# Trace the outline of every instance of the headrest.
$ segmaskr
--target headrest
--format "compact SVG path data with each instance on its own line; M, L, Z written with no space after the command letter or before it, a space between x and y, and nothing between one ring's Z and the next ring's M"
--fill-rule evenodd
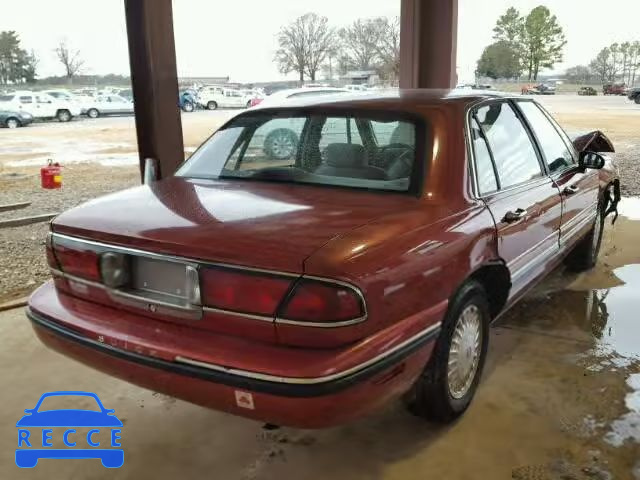
M357 168L364 167L366 163L365 149L362 145L342 143L334 143L327 146L326 151L326 163L327 165L339 168Z
M405 144L409 146L414 146L416 142L415 135L415 128L412 123L404 122L400 122L391 135L390 144Z

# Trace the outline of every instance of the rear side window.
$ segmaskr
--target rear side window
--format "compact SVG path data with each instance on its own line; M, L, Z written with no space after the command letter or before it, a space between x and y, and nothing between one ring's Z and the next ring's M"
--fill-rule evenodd
M478 108L475 114L475 118L481 128L483 133L486 138L493 157L499 178L500 185L502 189L520 184L543 175L535 148L523 124L509 103L505 102L498 102Z
M9 95L0 95L0 102L5 102L12 101L14 97Z
M498 186L490 153L482 130L475 117L471 122L471 131L472 147L474 151L476 176L478 184L479 192L482 195L498 190Z
M573 166L574 160L572 153L565 142L549 119L534 102L528 101L522 101L518 104L535 133L550 171L552 173L563 170L568 167Z
M33 103L32 97L30 96L20 96L19 99L20 103L26 104Z

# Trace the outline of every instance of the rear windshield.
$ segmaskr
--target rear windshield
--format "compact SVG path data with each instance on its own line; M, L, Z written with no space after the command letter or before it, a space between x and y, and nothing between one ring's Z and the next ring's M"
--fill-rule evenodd
M204 178L265 181L313 184L405 192L414 188L416 183L416 151L419 126L414 121L387 113L383 115L351 115L316 113L257 112L253 114L240 116L217 132L195 152L192 156L177 172L177 176Z

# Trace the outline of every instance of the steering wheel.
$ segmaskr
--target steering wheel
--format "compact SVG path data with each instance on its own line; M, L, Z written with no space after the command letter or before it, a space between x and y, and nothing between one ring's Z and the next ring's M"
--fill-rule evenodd
M392 143L381 148L379 152L382 154L389 149L402 149L404 151L391 161L385 169L389 180L393 180L410 176L412 171L414 158L415 158L415 148L409 145L401 143Z

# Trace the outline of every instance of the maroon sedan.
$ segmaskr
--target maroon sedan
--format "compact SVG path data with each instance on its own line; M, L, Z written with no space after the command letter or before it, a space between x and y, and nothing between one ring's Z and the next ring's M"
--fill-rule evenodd
M457 96L445 91L403 91L385 96L339 96L289 103L282 107L256 108L234 117L201 146L173 177L94 200L60 215L52 222L47 251L53 279L32 295L27 313L39 338L53 349L124 380L215 409L276 424L315 428L346 422L403 395L415 413L441 421L453 420L468 408L477 387L487 352L489 324L563 260L576 270L593 267L599 251L605 215L618 202L618 181L607 159L591 150L613 151L609 141L598 132L572 143L562 129L534 100L473 93ZM264 153L264 138L275 129L293 130L298 140L290 157L275 159Z

